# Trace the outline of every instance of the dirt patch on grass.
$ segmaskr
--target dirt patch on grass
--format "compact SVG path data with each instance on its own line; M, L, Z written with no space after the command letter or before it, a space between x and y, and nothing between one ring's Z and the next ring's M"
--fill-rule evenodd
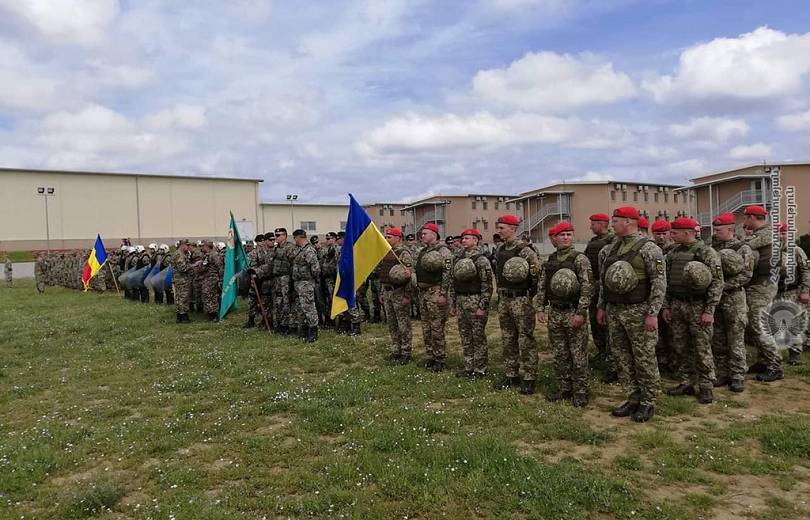
M274 415L265 416L265 424L255 429L255 432L260 435L272 435L283 429L287 428L292 423L292 415L288 414L272 414Z

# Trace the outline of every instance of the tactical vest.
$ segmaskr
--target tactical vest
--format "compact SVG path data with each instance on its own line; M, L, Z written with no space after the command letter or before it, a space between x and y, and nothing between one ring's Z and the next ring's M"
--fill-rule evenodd
M328 247L323 256L322 267L323 274L328 277L334 277L337 273L337 257L336 246L332 245Z
M794 272L794 279L792 283L786 285L787 273L787 266L782 266L780 270L780 276L778 284L778 292L781 293L794 290L800 286L801 273L800 264L799 266L800 260L799 255L794 252L795 259L794 264L795 265ZM787 250L783 253L787 255ZM794 247L798 247L798 245Z
M593 275L595 281L600 280L599 264L598 266L599 258L599 253L604 246L612 243L615 237L615 236L609 233L605 233L604 235L592 237L586 246L584 253L588 258L590 262Z
M390 277L390 270L399 263L395 254L403 250L399 248L388 252L379 264L380 270L380 283L382 284L395 286L398 285L393 282ZM406 283L401 285L408 284Z
M620 247L620 242L614 244L605 260L604 270L607 272L608 268L614 263L621 260L629 262L633 269L638 280L637 286L630 293L621 294L613 292L604 284L604 300L610 303L633 304L645 302L648 299L651 287L650 281L647 275L646 268L643 258L640 253L641 248L650 240L642 236L633 245L628 251L621 255L617 254Z
M530 272L526 279L520 282L511 282L506 279L503 274L504 266L509 259L519 256L525 246L519 245L508 250L503 244L497 251L496 256L497 269L496 274L498 289L502 289L518 291L531 289L532 281L533 277Z
M428 246L428 247L423 248L419 254L417 261L416 270L417 280L419 284L426 284L432 286L438 285L442 283L443 268L435 272L430 272L425 269L422 262L424 255L431 251L439 251L441 247Z
M697 252L703 247L700 242L696 242L684 250L680 246L668 254L667 259L667 293L671 296L677 299L705 299L708 289L697 289L689 287L685 280L684 269L688 262L696 260Z
M149 253L143 253L138 257L136 266L140 269L141 268L150 265L150 258L148 254Z
M754 268L753 275L748 285L757 284L770 279L771 273L771 267L770 263L773 246L774 244L770 243L755 250L760 254L758 261Z
M278 246L273 255L272 264L272 275L275 277L289 275L291 272L291 266L288 254L289 250L288 242L281 246Z
M455 293L462 295L480 294L481 290L481 280L478 271L477 260L483 256L482 254L478 253L470 257L462 256L457 259L458 260L469 258L476 266L476 274L471 280L459 280L454 277L453 285Z
M292 265L292 269L293 279L296 281L306 281L314 279L310 265L306 260L305 253L307 248L313 247L312 245L306 244L297 252L293 258Z
M569 252L569 256L562 260L559 259L559 252L557 251L551 254L544 265L545 275L545 285L546 297L552 304L563 305L568 305L579 300L580 293L573 295L569 298L564 298L554 294L551 290L551 278L560 270L566 268L576 273L575 262L578 255L587 254L576 251L572 248Z

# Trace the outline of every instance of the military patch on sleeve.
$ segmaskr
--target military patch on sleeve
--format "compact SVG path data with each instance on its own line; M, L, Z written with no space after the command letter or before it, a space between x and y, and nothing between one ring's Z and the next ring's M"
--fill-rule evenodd
M663 260L657 259L656 262L656 269L659 274L663 274L665 269L664 270L664 265Z
M534 276L538 275L539 267L537 264L533 264L531 265L530 266L530 273Z
M722 275L722 266L723 265L719 264L715 266L716 272L716 273L718 277Z
M445 261L445 268L446 270L450 270L452 267L452 258L446 258Z

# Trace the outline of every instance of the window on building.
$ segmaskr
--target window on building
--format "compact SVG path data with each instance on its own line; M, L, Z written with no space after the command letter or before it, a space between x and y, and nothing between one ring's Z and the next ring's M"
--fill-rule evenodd
M616 200L616 193L615 191L611 191L610 194L611 200L614 201Z
M305 231L312 232L316 231L316 221L301 221L300 224L300 229L304 230Z
M390 216L393 217L394 215L394 209L390 209Z
M494 205L494 209L497 210L499 210L500 203L496 201Z
M622 191L622 201L627 201L627 193L626 191Z
M344 230L346 229L347 221L340 221L340 230Z
M520 202L516 202L516 210L519 211L522 209L522 203Z
M483 210L485 210L485 212L488 208L488 202L484 201L483 203L482 201Z
M483 228L484 230L488 230L488 221L483 221Z
M506 210L509 210L512 203L510 202L506 202Z
M649 202L649 195L646 191L644 194L644 203Z
M472 227L477 230L478 228L478 221L474 221L472 224Z
M669 195L666 191L664 194L664 202L667 203L669 202Z
M659 202L659 195L658 193L654 193L654 202L657 203Z
M380 208L379 210L379 214L380 216L384 216L384 208Z
M472 202L471 200L471 205L473 210L477 209L477 201L473 200Z
M678 203L678 193L674 193L673 196L673 203L676 204Z
M638 202L638 192L634 192L633 195L633 200L634 202Z

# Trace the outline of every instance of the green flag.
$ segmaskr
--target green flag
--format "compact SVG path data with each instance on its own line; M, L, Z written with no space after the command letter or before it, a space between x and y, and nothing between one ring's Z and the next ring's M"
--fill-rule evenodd
M236 224L232 212L230 215L230 224L227 237L221 300L219 315L221 321L230 310L238 308L237 296L238 290L238 277L240 273L248 267L248 262Z

